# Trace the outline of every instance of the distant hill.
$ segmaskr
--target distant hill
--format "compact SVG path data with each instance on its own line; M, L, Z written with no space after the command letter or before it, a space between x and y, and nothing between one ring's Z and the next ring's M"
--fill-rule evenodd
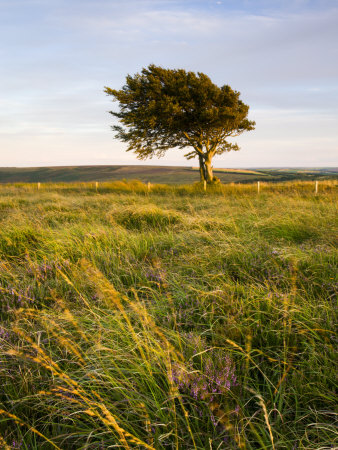
M110 181L126 179L127 180L137 179L141 181L146 182L169 184L181 184L199 182L199 174L198 167L171 166L131 165L105 165L103 166L68 166L17 168L12 167L4 168L0 168L0 183L15 183L22 182L26 183L37 182L65 182L88 181ZM215 175L220 178L223 183L229 183L233 182L248 183L258 181L282 181L293 180L338 179L338 168L286 168L220 169L214 168Z

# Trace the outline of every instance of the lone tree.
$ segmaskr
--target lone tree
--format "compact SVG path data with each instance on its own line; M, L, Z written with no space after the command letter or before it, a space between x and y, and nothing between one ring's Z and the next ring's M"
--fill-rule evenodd
M256 123L247 119L249 107L239 99L240 94L227 85L219 87L213 83L208 76L202 73L187 72L181 69L170 70L150 64L147 68L143 68L140 74L126 76L126 83L120 91L105 87L104 91L119 102L119 112L109 111L113 116L117 117L122 125L115 125L111 127L116 133L115 137L128 143L127 151L134 151L139 159L151 158L155 156L162 157L168 149L177 147L181 149L191 148L184 156L188 159L198 157L201 181L214 182L219 180L213 176L212 163L212 157L233 150L239 150L238 144L229 143L226 139L239 135L245 131L253 130Z

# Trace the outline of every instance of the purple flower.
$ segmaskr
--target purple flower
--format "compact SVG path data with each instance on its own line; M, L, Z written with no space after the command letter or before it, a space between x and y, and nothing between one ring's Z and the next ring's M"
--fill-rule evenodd
M194 370L191 364L183 366L176 362L173 363L171 378L181 392L186 395L190 395L193 399L202 401L211 406L217 398L223 395L233 387L237 385L237 379L234 366L231 360L228 356L224 357L220 354L214 353L207 356L201 370ZM217 420L213 415L210 407L210 418L215 427L217 424ZM193 339L191 335L190 343Z
M4 328L0 327L0 339L4 340L8 340L10 336L9 334Z

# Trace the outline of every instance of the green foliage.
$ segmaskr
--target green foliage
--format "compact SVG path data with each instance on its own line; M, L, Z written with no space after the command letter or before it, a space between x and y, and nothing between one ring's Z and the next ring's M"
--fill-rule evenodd
M134 151L140 159L144 159L155 156L163 156L168 149L176 147L182 149L191 148L185 156L189 159L198 157L201 171L201 179L209 182L213 181L211 162L213 157L232 150L239 150L237 144L228 143L228 137L237 136L246 131L254 129L255 122L247 120L249 107L239 99L240 94L227 85L219 87L213 83L208 76L202 73L187 72L183 69L171 70L151 65L134 76L127 75L126 83L121 90L116 90L106 87L105 92L119 102L120 112L110 112L114 117L118 118L122 125L116 125L112 127L118 139L128 143L128 151Z
M36 450L43 448L79 449L124 448L230 449L285 448L313 449L334 446L335 370L336 323L335 302L337 286L336 184L327 182L318 196L314 196L312 184L304 183L268 186L257 196L256 186L214 186L205 193L197 186L155 186L149 194L141 183L108 184L97 194L90 185L50 185L38 192L28 185L1 187L0 238L0 446Z

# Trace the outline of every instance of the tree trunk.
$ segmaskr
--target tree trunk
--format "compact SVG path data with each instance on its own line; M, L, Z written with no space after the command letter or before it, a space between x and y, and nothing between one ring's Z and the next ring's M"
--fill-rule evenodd
M205 172L206 178L205 178L208 183L212 183L213 181L213 169L211 165L211 158L210 160L209 158L204 161L205 168Z
M200 173L200 180L201 182L205 181L208 183L212 183L214 182L213 169L211 163L211 157L207 156L206 160L203 156L199 155L199 159L200 169L199 167Z
M203 157L204 156L199 155L199 161L200 169L199 167L200 173L200 181L202 182L207 180L207 177L205 163Z

